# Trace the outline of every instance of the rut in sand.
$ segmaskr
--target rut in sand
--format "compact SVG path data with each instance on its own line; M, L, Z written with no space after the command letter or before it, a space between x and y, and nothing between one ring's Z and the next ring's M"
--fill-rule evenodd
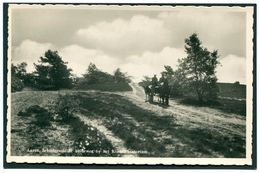
M122 157L137 157L137 153L134 151L130 150L125 147L125 145L124 141L114 135L110 130L106 128L100 120L94 119L90 119L84 115L82 114L78 114L74 115L77 116L81 121L90 126L94 127L101 133L105 136L107 140L111 142L111 143L118 153L122 155Z

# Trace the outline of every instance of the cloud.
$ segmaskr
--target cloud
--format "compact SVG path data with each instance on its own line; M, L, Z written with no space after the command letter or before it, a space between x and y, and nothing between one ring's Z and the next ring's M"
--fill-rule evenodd
M221 55L226 56L229 54L235 54L239 56L245 56L246 31L245 24L245 13L224 12L204 10L206 9L198 11L194 10L177 10L169 12L160 12L156 17L150 17L142 15L135 15L129 19L125 19L117 18L110 22L106 21L96 22L98 23L77 30L76 35L76 40L81 43L84 47L88 47L100 49L114 55L118 55L124 57L133 54L140 54L144 51L159 51L164 47L168 46L172 47L181 48L184 46L184 39L188 37L194 32L198 33L203 45L211 50L218 49Z
M54 45L53 45L50 43L39 43L28 39L23 41L22 42L19 46L13 48L12 53L13 54L12 59L12 63L16 64L19 63L23 62L27 62L28 66L27 69L30 73L31 72L34 70L34 65L32 64L38 62L39 58L45 54L43 53L49 49L55 49Z
M85 73L88 67L88 66L91 62L95 64L101 70L109 73L113 73L113 71L117 68L120 61L118 58L115 58L108 55L99 50L93 49L87 49L78 45L71 45L61 48L59 52L64 61L68 62L68 67L72 68L73 72L79 76L80 76Z
M238 81L241 83L246 84L246 59L243 57L239 57L235 55L229 55L221 59L220 60L221 66L220 64L217 68L217 76L219 81L222 82L229 82L234 83L232 82Z
M39 43L35 41L29 40L24 40L20 45L14 48L12 58L12 63L16 64L18 63L25 62L28 64L27 69L28 72L31 72L35 70L33 63L38 63L39 58L44 55L45 52L49 49L53 50L57 50L60 56L62 57L63 61L68 62L68 67L72 69L74 73L80 76L85 73L88 66L90 62L95 63L97 67L107 72L112 73L117 67L120 62L119 57L117 59L107 55L100 50L92 49L87 49L77 45L71 45L58 49L53 45L49 43Z
M120 66L131 75L134 77L134 81L140 81L143 77L144 76L152 76L155 74L160 74L160 72L164 70L164 65L169 65L175 70L177 66L177 62L179 58L183 58L185 55L185 53L183 49L179 49L171 47L164 47L161 51L157 52L152 52L148 51L144 52L141 56L136 55L130 56L126 58L126 62Z
M127 72L131 76L132 76L134 81L140 81L144 75L152 76L154 74L160 74L164 67L164 65L171 65L175 69L177 65L177 59L185 56L184 50L168 47L163 48L161 51L157 52L146 51L140 55L132 55L128 56L123 59L117 57L113 57L99 50L93 49L87 49L78 45L71 45L66 47L65 47L60 50L60 54L64 60L68 62L68 66L74 70L72 71L78 75L85 73L88 66L90 62L94 63L95 65L103 71L110 73L113 73L116 68L121 68L122 72Z
M232 12L228 9L225 11L216 8L174 7L170 9L158 8L158 10L143 10L139 9L127 10L98 10L61 9L57 10L45 9L21 9L12 11L12 42L13 46L19 46L24 39L30 39L42 43L48 42L60 47L62 47L73 44L77 44L88 49L97 49L110 54L123 58L130 55L141 54L145 51L159 51L168 46L178 48L184 48L184 39L194 32L197 32L204 45L208 48L213 49L218 49L220 54L224 57L230 54L234 54L245 58L246 46L246 12Z
M246 27L245 21L246 13L240 12L229 12L221 11L223 12L208 10L207 9L201 10L193 10L183 9L170 12L163 12L158 14L158 20L164 21L165 28L170 29L174 36L172 39L172 43L174 47L179 47L184 44L184 39L191 35L194 32L198 33L203 45L210 49L215 49L219 50L222 56L226 56L229 54L235 54L241 56L245 56L246 46L245 47L246 39Z
M116 68L121 68L125 72L134 77L133 80L137 82L141 80L144 75L151 76L154 74L160 74L164 67L164 65L168 65L172 66L175 71L176 67L177 69L178 59L187 56L183 49L166 46L159 51L145 51L141 54L135 54L127 56L123 58L112 56L107 53L97 49L88 49L78 45L74 44L73 45L69 45L62 48L58 49L59 54L65 62L68 62L68 67L72 69L74 74L80 76L85 73L87 69L90 62L94 63L97 67L106 72L113 73ZM240 81L241 84L246 82L246 58L230 54L230 55L220 59L221 64L217 68L217 76L220 82L231 82ZM49 49L56 50L54 45L47 43L40 43L30 40L24 40L19 46L14 48L12 62L15 63L28 62L28 71L32 72L34 69L33 63L38 63L39 57L43 55L45 51Z
M59 54L65 62L68 62L68 67L72 69L74 74L80 76L85 73L87 69L90 62L94 63L99 68L104 71L109 73L113 73L116 68L121 68L125 72L134 77L134 80L137 81L141 80L144 75L150 76L154 74L159 74L163 69L163 65L171 65L174 69L177 64L177 59L185 56L184 50L170 47L163 47L159 52L146 51L141 54L130 55L124 58L112 56L100 50L94 49L88 49L78 45L74 44L73 45L69 45L62 48L58 49ZM39 59L39 57L43 55L45 51L55 47L51 44L47 43L39 43L34 41L28 40L24 40L22 44L15 48L13 62L19 63L24 61L28 63L28 71L30 72L34 70L33 62L36 63Z
M39 58L44 55L45 52L49 49L53 50L57 50L60 56L62 57L63 61L68 62L68 67L72 69L74 73L80 76L85 73L88 66L90 62L95 63L99 68L103 70L103 69L107 72L112 73L117 67L120 61L119 59L116 59L105 54L102 51L94 49L87 49L77 45L71 45L58 49L53 44L47 43L39 43L35 41L29 40L24 40L20 45L14 48L12 58L12 63L16 64L18 63L25 62L28 64L27 69L28 72L31 72L35 70L33 63L38 63Z
M158 51L169 44L171 39L169 30L165 29L163 21L159 20L155 18L150 18L146 16L140 15L134 15L130 20L118 18L110 22L102 21L104 22L99 22L86 28L80 29L76 32L76 36L78 40L82 42L88 47L92 47L114 54L124 57L128 55L141 53L144 51Z

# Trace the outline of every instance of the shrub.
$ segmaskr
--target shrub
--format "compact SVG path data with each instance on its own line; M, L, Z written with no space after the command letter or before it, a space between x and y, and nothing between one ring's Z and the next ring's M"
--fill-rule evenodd
M127 75L127 73L123 73L119 68L115 70L114 75L112 75L97 68L95 64L91 63L90 63L86 74L83 75L83 78L77 80L75 87L77 89L91 90L110 91L131 91L132 89L129 84L131 81L130 76Z
M32 116L30 115L40 113L44 111L45 111L45 109L37 105L33 105L29 107L24 111L20 111L18 114L18 116Z
M30 116L35 115L35 120L31 122L35 123L34 124L39 126L40 127L45 127L50 125L50 121L53 119L52 116L52 115L48 110L37 105L33 105L31 106L24 111L20 111L18 114L18 116Z
M63 95L65 96L60 95L57 100L56 104L55 105L55 112L58 116L58 120L59 119L64 122L68 122L72 117L74 112L76 112L79 108L79 100L77 95Z
M11 79L11 92L15 92L20 91L24 88L24 82L23 84L22 80L15 76L12 76Z
M17 115L20 116L28 116L31 115L27 113L22 111L19 111Z
M50 120L52 120L52 118L51 113L50 113L46 110L45 110L42 112L36 113L35 119L36 117L36 119L34 123L39 126L41 127L45 127L50 125Z

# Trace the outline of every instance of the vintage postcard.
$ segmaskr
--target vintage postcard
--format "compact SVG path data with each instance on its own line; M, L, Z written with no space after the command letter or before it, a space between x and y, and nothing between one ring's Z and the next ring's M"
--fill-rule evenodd
M6 37L7 43L6 70L6 103L6 163L106 164L141 165L201 165L252 166L254 162L254 98L254 59L255 5L236 6L178 5L137 5L43 4L6 4Z

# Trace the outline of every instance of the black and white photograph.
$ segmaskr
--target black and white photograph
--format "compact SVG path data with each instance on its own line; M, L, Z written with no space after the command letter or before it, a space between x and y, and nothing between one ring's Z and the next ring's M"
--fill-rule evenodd
M8 163L30 163L119 164L208 165L253 165L253 97L254 23L254 6L221 6L141 5L133 5L43 4L8 4L8 19L7 26L8 30L7 65L7 133L6 158Z

